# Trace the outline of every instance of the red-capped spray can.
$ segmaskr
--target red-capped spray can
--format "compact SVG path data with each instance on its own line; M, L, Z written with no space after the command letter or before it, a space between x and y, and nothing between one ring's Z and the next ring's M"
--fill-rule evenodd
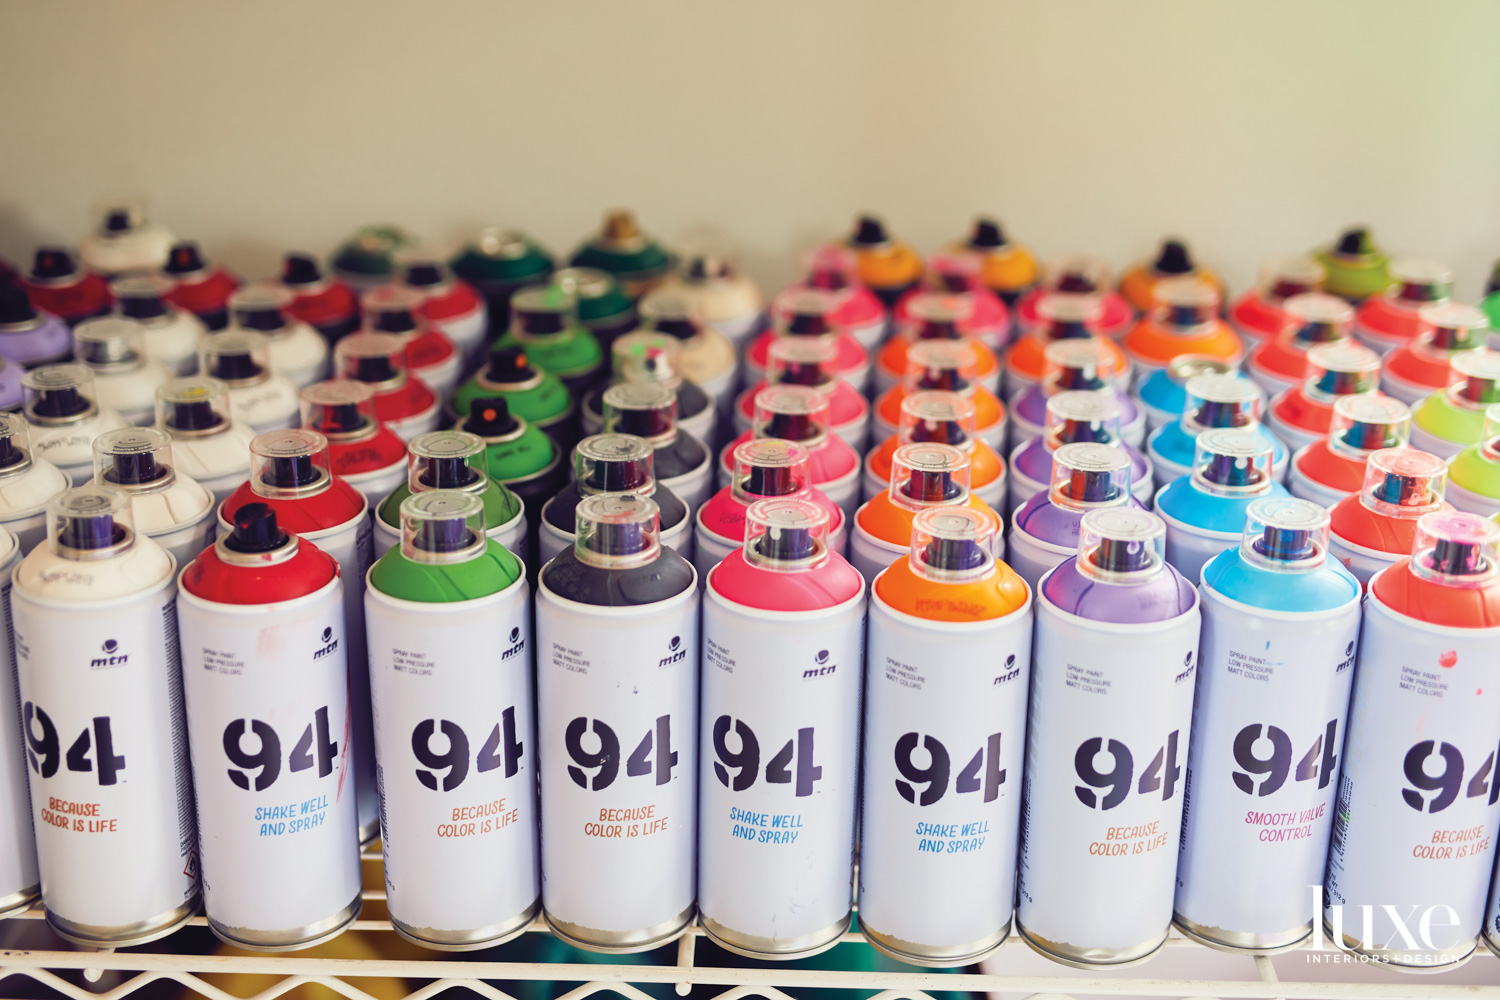
M1230 308L1228 318L1235 331L1248 343L1262 342L1277 338L1290 323L1285 308L1286 302L1295 296L1322 291L1325 274L1325 268L1310 255L1288 255L1271 259L1262 266L1257 284L1237 299Z
M19 725L22 712L18 697L14 645L9 641L0 643L0 806L4 807L0 815L0 915L8 916L23 911L39 896L40 877L31 818L27 772L27 750ZM12 573L23 554L16 536L7 528L0 528L0 599L0 622L8 633L13 631L10 600Z
M33 305L49 314L59 317L71 326L90 318L107 315L111 310L113 301L106 280L100 275L80 268L74 254L66 247L44 246L36 250L30 272L22 277L21 284Z
M698 856L700 922L712 940L740 955L785 959L815 954L836 944L850 923L858 783L865 612L864 583L857 571L827 546L828 512L810 499L784 498L756 501L746 511L746 542L710 572L704 602Z
M351 747L350 690L342 581L335 559L281 526L272 505L251 501L236 508L233 529L189 564L181 575L177 603L204 881L204 904L211 930L229 944L257 951L284 951L309 947L337 935L358 916L362 903L354 753Z
M296 318L312 326L332 345L359 328L360 320L358 300L352 288L335 278L326 277L317 258L305 253L288 253L285 257L280 281L294 296L290 311Z
M172 304L193 314L211 331L223 330L230 323L229 300L240 284L239 278L223 266L205 259L198 244L192 241L178 241L171 248L161 272L173 281L173 286L167 297Z
M407 480L407 444L381 423L375 409L373 389L364 383L350 380L334 380L310 385L301 391L302 425L323 435L328 441L332 471L362 493L372 508Z
M1286 300L1281 309L1287 318L1287 328L1251 348L1245 367L1249 377L1271 397L1302 384L1308 373L1308 352L1313 346L1347 340L1350 336L1354 317L1353 309L1341 298L1319 293L1309 293Z
M421 379L410 374L407 366L404 343L400 337L384 333L363 332L343 338L335 347L336 377L367 383L374 390L376 411L382 423L407 442L420 435L436 429L441 418L438 396Z
M462 360L461 370L466 374L481 362L488 329L488 310L484 299L468 284L457 279L439 257L421 252L397 255L400 259L395 286L414 291L423 296L418 311L421 319L448 339L458 351Z
M464 357L457 347L438 327L428 324L421 314L424 298L420 291L396 285L382 285L365 293L360 300L367 329L397 336L402 340L407 368L411 375L426 384L440 399L447 396L457 385L464 370Z
M1453 279L1451 270L1441 262L1422 259L1398 259L1391 262L1389 270L1391 284L1385 294L1368 297L1359 306L1354 334L1362 343L1382 355L1413 341L1424 331L1421 310L1431 304L1445 302L1451 299Z
M1299 450L1293 457L1288 471L1287 488L1292 495L1331 508L1347 497L1358 493L1363 485L1369 456L1375 451L1406 446L1410 435L1410 410L1400 400L1377 393L1365 393L1341 397L1335 401L1329 436Z
M1417 521L1426 514L1445 509L1446 465L1436 456L1407 446L1374 451L1367 458L1363 483L1358 494L1345 497L1331 509L1330 554L1341 561L1364 586L1384 567L1405 558L1415 541Z

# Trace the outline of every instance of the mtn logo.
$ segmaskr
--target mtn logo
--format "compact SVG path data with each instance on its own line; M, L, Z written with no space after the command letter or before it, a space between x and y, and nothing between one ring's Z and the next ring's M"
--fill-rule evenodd
M658 666L662 668L686 659L687 651L680 636L673 636L668 643L668 655L660 659Z
M101 646L101 651L106 655L90 659L90 668L111 667L128 663L128 654L119 652L120 646L116 639L106 639Z

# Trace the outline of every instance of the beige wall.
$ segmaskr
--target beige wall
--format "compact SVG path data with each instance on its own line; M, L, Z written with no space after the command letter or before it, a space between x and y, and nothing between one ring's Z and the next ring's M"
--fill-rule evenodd
M144 194L158 219L252 276L266 272L287 246L326 251L358 224L389 219L444 244L483 224L517 224L565 253L612 204L636 206L648 228L671 240L716 233L734 240L750 270L769 283L786 280L797 251L845 227L854 210L874 207L924 250L955 236L976 209L998 213L1014 236L1048 254L1088 248L1123 266L1168 230L1182 232L1241 289L1262 257L1328 240L1342 223L1368 220L1390 250L1445 258L1458 270L1462 295L1475 296L1500 242L1500 5L1487 0L1210 3L761 0L726 2L274 0L232 4L181 0L0 0L0 254L23 257L38 240L77 240L96 198L118 193Z

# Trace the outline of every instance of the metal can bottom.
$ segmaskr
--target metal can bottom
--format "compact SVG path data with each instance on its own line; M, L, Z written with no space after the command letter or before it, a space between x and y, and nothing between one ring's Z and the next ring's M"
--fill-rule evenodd
M516 938L526 930L540 910L540 896L526 910L509 920L483 928L469 931L451 931L428 928L417 929L409 926L391 916L390 922L400 936L422 947L438 951L457 952L477 950L500 945Z
M1326 936L1344 951L1370 959L1371 963L1411 973L1422 974L1444 972L1458 968L1467 963L1477 950L1478 938L1468 944L1467 950L1453 949L1442 954L1448 959L1442 963L1410 962L1394 960L1393 956L1403 956L1409 953L1377 948L1369 948L1348 934L1342 935L1342 940L1335 938L1332 926L1325 919L1324 926Z
M156 917L128 925L109 927L96 927L67 921L50 911L46 911L46 921L52 930L70 943L96 948L124 948L146 944L170 935L186 924L199 908L200 895L196 892L180 906Z
M1174 912L1173 926L1190 939L1216 950L1237 954L1260 955L1274 955L1297 949L1306 943L1311 936L1313 927L1312 922L1291 931L1269 934L1229 931L1219 928L1211 928L1192 921Z
M709 939L727 951L746 958L777 961L807 958L829 950L838 943L851 924L852 912L838 922L822 930L794 938L769 938L743 934L700 914L700 923Z
M1024 941L1034 950L1045 957L1066 966L1080 969L1115 968L1126 968L1146 962L1160 952L1165 945L1169 933L1165 929L1160 937L1140 945L1123 948L1090 948L1082 949L1045 940L1036 936L1017 920L1017 930Z
M951 968L976 964L996 952L1005 942L1011 932L1012 920L1007 920L1004 926L995 934L979 942L944 947L924 945L889 937L861 922L861 931L873 947L895 960L914 965L931 968Z
M36 884L0 898L0 919L27 910L40 895L40 885Z
M543 914L553 934L565 943L586 950L606 954L628 954L648 951L673 941L687 928L696 910L695 903L676 916L657 925L636 931L616 932L599 930L560 920L544 910Z
M349 904L333 916L299 928L265 931L246 928L229 928L210 917L207 922L213 933L225 943L247 950L262 952L287 952L305 949L327 942L342 933L360 914L362 907L362 897L358 893Z

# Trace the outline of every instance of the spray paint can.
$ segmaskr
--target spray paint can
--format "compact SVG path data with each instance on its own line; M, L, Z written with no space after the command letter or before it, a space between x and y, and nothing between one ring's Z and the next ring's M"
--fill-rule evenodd
M421 298L418 315L421 322L443 335L459 353L461 373L467 374L482 360L489 327L489 318L485 300L470 285L455 279L452 272L437 257L424 253L407 253L399 260L394 285L398 289L417 293Z
M219 506L220 535L230 532L239 508L250 503L265 503L275 511L279 526L318 547L337 562L343 583L344 621L349 680L351 732L348 740L353 756L361 844L369 842L378 834L378 812L363 603L364 576L372 560L371 526L366 503L359 491L331 472L327 440L315 431L296 429L261 434L251 441L251 478Z
M662 282L670 271L673 261L671 254L664 246L641 230L633 213L626 209L614 209L606 213L601 230L576 250L570 259L571 267L599 269L611 274L630 298L639 299Z
M1012 449L1042 434L1046 423L1046 401L1058 392L1099 390L1114 393L1121 409L1121 439L1137 449L1144 446L1146 429L1145 418L1141 408L1126 392L1129 380L1116 349L1111 343L1098 337L1058 340L1047 345L1044 352L1045 373L1041 381L1027 388L1015 397L1011 410L1010 445Z
M1154 471L1152 461L1122 440L1120 429L1121 404L1119 395L1112 391L1090 390L1060 392L1048 398L1046 424L1042 435L1015 448L1011 453L1007 489L1007 510L1016 511L1033 496L1046 491L1051 484L1053 452L1065 443L1097 442L1121 449L1131 460L1131 492L1143 502L1150 500Z
M1446 500L1457 509L1489 518L1500 512L1500 403L1486 408L1484 429L1479 443L1463 450L1449 462Z
M1389 286L1385 293L1372 295L1359 305L1354 336L1381 356L1412 341L1423 332L1425 325L1421 318L1421 310L1430 304L1447 302L1452 296L1452 273L1446 265L1436 261L1420 259L1398 259L1391 262L1389 269Z
M882 493L889 486L892 456L900 445L923 442L948 444L966 453L970 462L970 486L974 495L994 509L1003 506L1006 497L1007 479L1004 460L987 444L978 439L975 428L976 416L972 401L956 393L940 391L923 391L910 394L903 400L901 425L897 433L867 455L864 462L863 491L867 499Z
M1424 307L1419 314L1425 328L1415 339L1391 351L1383 360L1379 391L1401 400L1409 406L1414 406L1432 394L1447 387L1451 360L1457 353L1485 347L1490 320L1481 309L1449 301Z
M1040 269L1036 258L1028 247L1010 242L999 221L989 216L977 216L966 240L954 245L956 249L963 249L978 256L982 263L981 274L985 286L1012 309L1022 297L1038 285Z
M424 299L420 291L395 285L384 285L366 292L360 299L367 329L396 336L402 339L405 359L410 375L419 379L441 398L446 396L457 386L463 371L463 356L454 343L436 327L427 324L421 318L420 312Z
M503 324L510 318L509 297L519 288L547 280L553 269L553 261L550 254L524 233L513 229L487 228L482 230L449 261L449 266L457 277L484 297L490 327Z
M190 563L181 574L177 602L204 881L204 904L211 930L229 944L257 951L288 951L309 947L338 935L358 916L362 905L354 761L350 748L350 711L343 586L335 559L280 526L272 506L253 501L237 508L233 529Z
M334 348L336 377L363 382L371 386L375 394L375 408L381 422L405 441L436 429L441 417L438 397L420 378L410 375L406 366L404 344L399 336L364 331L344 338Z
M737 435L750 429L753 421L755 395L762 389L774 384L795 384L811 386L828 397L831 429L857 451L864 449L870 426L870 405L863 395L848 382L840 378L837 371L838 349L833 339L822 337L778 337L768 347L766 378L738 395L734 410L734 428Z
M1275 481L1271 466L1271 453L1261 440L1246 432L1229 429L1213 429L1199 434L1193 471L1162 488L1155 496L1153 509L1166 525L1166 560L1191 582L1199 579L1203 566L1217 554L1240 543L1248 504L1261 497L1288 498L1285 488Z
M866 213L856 217L854 229L845 242L857 254L859 280L878 296L888 309L893 308L902 295L917 285L923 273L922 258L907 244L890 236L883 219L878 216Z
M636 435L650 442L655 450L654 475L688 506L689 514L709 499L714 491L714 472L711 452L701 441L679 429L676 422L676 392L667 385L653 382L626 382L615 385L605 392L603 399L606 432Z
M71 486L69 478L50 462L35 455L30 443L29 426L21 415L0 413L0 523L16 537L18 553L23 557L46 538L46 505ZM7 579L0 569L0 579Z
M1042 283L1019 300L1014 308L1019 333L1029 333L1046 324L1039 308L1042 302L1054 295L1079 295L1093 298L1100 304L1095 323L1099 335L1118 341L1135 323L1135 310L1113 289L1109 264L1101 257L1084 254L1070 254L1052 261L1046 267Z
M168 298L173 286L170 280L159 274L137 274L115 280L110 284L110 291L115 301L115 314L137 321L141 325L143 346L147 357L178 376L193 374L197 366L199 341L207 332L205 325L194 315L171 304Z
M766 303L764 293L753 280L739 271L729 254L721 250L707 249L686 254L680 268L666 277L660 287L671 293L686 296L692 303L703 322L717 330L737 346L747 341L763 324Z
M962 341L968 344L975 358L977 383L997 394L1000 390L1001 368L994 351L974 335L968 321L972 305L959 296L927 291L911 296L908 307L910 321L897 328L896 335L888 339L879 349L873 371L873 392L883 392L900 383L907 369L909 349L917 342L928 340Z
M995 351L1003 350L1010 338L1012 326L1010 313L1004 301L984 283L983 262L977 254L964 250L935 254L928 261L923 283L930 291L957 296L967 304L967 325L970 333ZM898 327L909 321L908 308L913 297L920 291L914 288L898 301L893 312Z
M1500 401L1500 353L1479 349L1456 354L1451 358L1448 388L1433 393L1413 408L1411 441L1413 445L1450 460L1465 448L1478 443L1482 439L1486 407Z
M103 433L93 441L95 483L124 491L131 498L133 527L139 536L150 538L168 552L179 566L185 566L214 540L215 528L213 495L194 480L176 470L169 436L156 428L133 427Z
M1328 435L1331 426L1333 402L1340 396L1377 391L1381 359L1373 351L1351 340L1317 345L1307 352L1308 375L1303 385L1284 391L1273 399L1267 413L1266 424L1269 430L1293 452Z
M1314 256L1326 269L1325 290L1356 304L1367 298L1384 294L1391 282L1388 267L1390 258L1377 248L1366 227L1356 226L1345 229L1336 242L1316 252Z
M887 317L885 304L859 279L857 255L847 247L836 243L828 243L815 248L802 260L800 270L804 277L779 293L789 298L802 290L817 290L832 294L835 299L834 319L837 328L847 333L869 352L875 350L887 334Z
M1309 500L1264 497L1248 505L1242 544L1215 557L1205 566L1201 589L1203 622L1173 923L1188 936L1217 948L1267 955L1303 944L1320 916L1309 889L1321 882L1332 823L1360 619L1361 586L1337 561L1327 559L1328 514Z
M310 325L332 345L358 329L360 324L358 300L353 289L337 279L325 277L316 256L300 253L288 253L285 257L280 281L293 295L291 311L295 318Z
M249 285L233 293L228 300L234 326L240 329L254 330L266 339L271 370L287 378L299 389L329 377L330 352L327 342L309 325L292 315L293 297L286 288L267 282Z
M1168 281L1187 278L1213 289L1222 297L1222 284L1213 273L1197 264L1184 241L1175 237L1164 238L1155 260L1138 262L1127 269L1121 276L1118 286L1120 294L1136 313L1145 315L1155 311L1159 300L1157 293L1160 285Z
M1460 964L1472 954L1483 923L1500 822L1500 789L1490 755L1500 753L1500 691L1492 684L1495 642L1500 638L1500 590L1496 547L1500 527L1475 515L1452 511L1427 514L1419 520L1412 556L1381 571L1369 584L1325 886L1323 925L1339 946L1399 967L1428 972Z
M510 346L491 350L487 365L456 390L450 402L450 408L455 419L467 416L475 400L481 397L499 397L504 399L513 414L546 433L564 450L577 432L576 411L572 395L557 377L532 365L522 347Z
M850 925L858 789L865 616L864 581L827 543L828 512L812 500L788 497L755 501L746 511L746 543L714 568L707 583L703 622L704 664L698 753L705 764L699 778L699 921L711 939L734 953L756 958L789 959L819 953L836 944Z
M603 349L608 347L614 339L636 328L638 319L635 303L608 271L589 268L569 267L557 270L550 277L551 284L574 297L578 321L591 332ZM510 313L508 308L505 315L509 319Z
M33 550L15 570L10 596L23 731L30 765L31 810L48 924L61 937L84 946L107 948L140 945L171 933L188 921L198 904L198 862L175 611L175 563L164 550L132 529L129 496L112 488L90 485L67 491L48 504L48 543Z
M1284 305L1293 297L1321 291L1326 273L1323 265L1309 255L1290 255L1273 258L1262 266L1258 282L1233 303L1228 313L1229 323L1242 339L1251 344L1273 341L1291 324Z
M415 246L415 238L398 226L386 224L363 226L335 250L330 262L335 274L344 282L361 294L383 285L390 280L395 268L394 257L397 251Z
M777 438L802 444L808 450L813 484L844 511L846 518L851 518L859 503L861 458L841 437L829 433L828 400L815 390L805 386L777 385L762 390L755 398L756 414L754 426L749 434L739 436L719 453L719 474L725 484L732 473L732 454L735 446L753 438Z
M405 443L381 423L375 411L373 390L364 383L346 380L314 383L300 391L302 426L323 435L328 440L331 471L361 492L372 507L405 482L407 473L407 451Z
M1091 340L1100 342L1099 351L1109 357L1111 369L1120 389L1128 387L1130 380L1130 363L1117 343L1103 335L1104 306L1098 295L1049 291L1038 302L1035 309L1037 321L1012 343L1006 352L1003 382L1003 398L1013 404L1030 389L1043 381L1047 373L1046 351L1052 344L1072 340Z
M24 414L31 427L31 441L34 457L48 460L77 485L85 484L93 475L92 442L100 433L129 426L117 412L98 403L92 374L86 366L74 364L55 364L30 370L22 377L25 395Z
M1288 318L1288 327L1279 334L1255 345L1249 355L1246 365L1248 375L1271 397L1303 383L1308 374L1307 351L1315 345L1348 341L1353 322L1353 309L1341 298L1320 293L1310 293L1293 297L1284 303L1283 311Z
M636 495L605 494L587 497L577 506L577 541L540 570L536 608L543 893L544 912L554 933L570 944L601 952L644 951L674 939L694 914L697 780L699 595L692 565L660 542L655 502Z
M435 490L456 491L478 496L482 501L487 535L524 561L526 554L527 534L524 509L519 499L503 485L488 477L485 443L476 436L462 431L435 431L413 439L408 446L408 479L381 501L375 512L374 555L377 560L393 547L400 546L402 535L401 507L407 496Z
M85 265L91 269L110 277L131 272L158 271L165 265L175 238L169 231L147 219L144 205L133 202L101 206L99 227L80 242L79 255Z
M216 379L196 376L172 380L158 387L156 394L156 426L172 438L174 459L180 472L188 475L213 494L215 508L249 478L250 469L250 443L254 435L248 427L232 421L229 409L228 386Z
M1153 305L1121 341L1122 348L1134 367L1136 379L1142 379L1165 367L1176 357L1183 354L1205 355L1218 358L1230 365L1238 365L1245 357L1243 345L1230 326L1220 318L1221 296L1217 286L1197 277L1174 277L1155 284Z
M847 531L842 510L812 485L808 454L805 448L793 442L769 438L749 440L736 446L733 453L734 471L731 482L695 512L694 563L702 583L710 570L744 543L746 528L745 513L749 505L759 500L789 497L805 499L823 507L829 516L826 538L830 550L841 555L845 552Z
M225 267L205 259L198 244L192 241L179 241L172 246L162 271L174 284L167 297L172 304L195 315L209 331L223 330L230 322L230 299L240 284L239 279Z
M1417 521L1425 514L1447 509L1444 500L1448 469L1438 457L1406 446L1373 452L1367 457L1365 479L1358 495L1347 497L1331 508L1330 551L1364 586L1382 569L1409 554L1415 541Z
M232 418L247 425L257 434L296 426L300 418L299 389L288 379L272 370L267 339L254 330L234 329L203 338L199 348L199 371L222 382L228 387Z
M1170 926L1200 627L1199 598L1193 585L1163 561L1164 524L1151 513L1128 508L1106 508L1089 511L1082 520L1078 555L1047 573L1039 589L1026 755L1017 923L1026 943L1053 960L1079 968L1119 967L1148 959L1163 946Z
M25 288L18 285L0 283L0 357L16 368L66 360L70 352L72 343L68 325L59 317L38 310Z
M836 292L793 286L775 296L770 311L771 327L755 338L744 353L744 383L752 385L769 376L771 345L781 339L793 338L829 341L835 347L834 370L839 378L849 383L858 392L864 392L868 385L871 371L869 351L850 335L837 326L837 313L840 301ZM904 354L900 360L902 375L905 363Z
M504 396L475 399L468 416L460 419L453 429L469 432L484 441L487 473L491 479L503 485L518 497L525 507L529 533L535 534L543 505L562 487L566 477L561 450L552 439L511 412Z
M1081 518L1090 510L1103 507L1124 506L1146 509L1130 492L1131 463L1129 456L1119 449L1096 441L1060 445L1054 452L1050 489L1037 493L1012 513L1012 527L1006 551L1006 561L1034 592L1046 572L1077 554Z
M676 294L668 289L658 289L641 300L639 310L641 328L674 337L681 346L680 367L684 378L701 388L715 403L717 426L728 426L735 389L740 383L739 348L716 328L704 323L693 298ZM758 337L747 350L747 354L759 341Z
M1264 396L1254 383L1237 373L1205 373L1189 377L1184 386L1185 400L1177 420L1161 426L1148 436L1147 449L1154 471L1153 487L1159 489L1192 471L1198 435L1209 429L1227 428L1251 433L1272 452L1273 472L1278 479L1284 478L1290 455L1287 447L1260 422Z
M96 273L80 268L71 250L57 246L42 246L35 251L31 270L20 279L19 286L25 290L32 305L46 314L57 317L70 326L89 318L106 315L112 310L112 300L106 279ZM60 360L66 357L65 350L60 349L47 360Z
M475 495L438 490L409 496L402 504L403 539L371 568L366 600L379 757L387 901L393 925L405 937L423 946L456 951L491 947L523 931L539 908L540 885L536 776L537 745L533 701L530 596L522 563L485 535L483 502Z
M672 336L655 331L639 330L614 339L610 346L614 384L626 382L657 382L668 386L677 392L678 412L677 426L702 442L712 442L716 436L717 414L715 400L694 383L683 378L681 371L681 343ZM604 427L603 395L610 386L601 384L589 389L582 400L582 427L585 435L599 433Z
M138 426L151 424L155 417L155 396L157 388L173 376L159 364L147 360L142 344L139 323L115 316L81 322L73 333L77 360L93 373L95 393L100 404L117 412L128 422Z
M1237 374L1235 369L1220 360L1197 355L1181 355L1162 370L1151 374L1137 384L1133 394L1145 416L1148 435L1161 427L1179 422L1187 399L1185 385L1188 380L1199 374Z
M19 725L22 713L16 682L14 646L11 642L0 643L0 745L0 798L6 808L0 821L0 915L10 916L26 910L40 894L40 879L34 833L32 828L27 773L27 749ZM0 529L0 600L0 620L8 633L12 631L10 601L11 575L23 554L17 538L10 530Z
M1331 508L1344 498L1358 493L1364 481L1368 457L1373 451L1406 446L1410 433L1410 414L1406 404L1375 392L1341 397L1335 403L1329 437L1299 450L1293 457L1287 481L1288 490L1294 496Z
M902 401L911 393L930 390L955 392L969 399L975 408L975 437L997 451L1005 447L1008 430L1008 415L1006 407L990 390L976 384L975 379L977 364L974 355L963 342L941 341L924 341L909 347L907 372L902 384L880 394L872 407L872 440L884 441L899 431Z
M496 347L520 346L532 364L558 377L576 398L601 377L604 364L603 352L598 341L590 331L578 322L575 297L554 285L540 285L525 288L511 296L511 326L495 343Z
M989 551L995 528L980 512L962 508L931 508L915 516L910 556L881 572L872 585L864 719L859 906L861 930L878 949L901 961L936 967L968 966L997 949L1009 934L1013 912L1033 616L1031 590Z
M572 458L573 480L544 504L538 534L539 564L544 565L575 545L577 537L576 509L583 499L594 495L620 493L652 499L657 504L659 541L685 558L692 558L692 521L687 507L672 491L654 479L654 449L646 439L626 434L606 433L585 438L575 447Z

